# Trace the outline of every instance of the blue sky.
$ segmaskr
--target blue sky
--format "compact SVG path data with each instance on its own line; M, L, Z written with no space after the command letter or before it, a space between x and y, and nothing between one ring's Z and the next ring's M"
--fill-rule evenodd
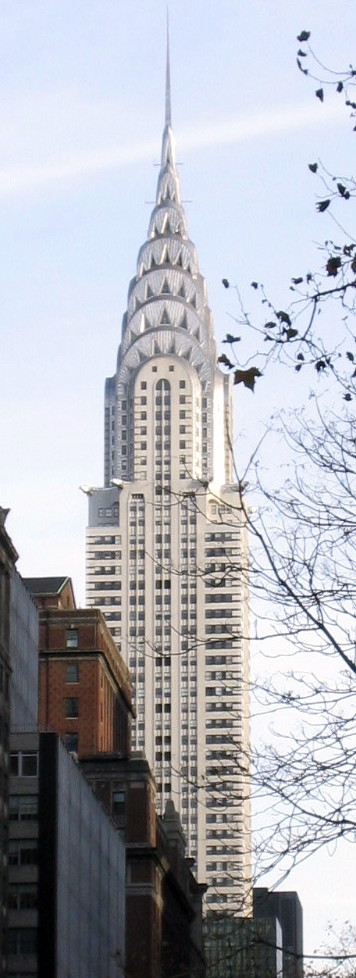
M84 601L84 542L86 503L77 486L102 483L103 384L114 371L129 280L134 274L138 249L145 238L156 182L164 108L165 33L166 3L156 0L0 0L1 123L0 127L1 293L1 389L0 394L1 504L12 508L6 525L20 554L19 569L25 575L68 573L73 577L78 600ZM315 266L319 243L336 232L329 215L316 215L315 194L318 189L306 165L320 156L332 172L353 172L355 135L336 95L321 104L295 65L296 35L303 29L311 30L313 44L324 64L341 69L353 59L354 0L297 0L171 0L170 9L173 123L189 227L207 283L219 340L230 329L235 297L220 286L223 275L238 285L250 302L250 281L257 279L283 301L291 277ZM290 883L298 888L305 908L310 944L317 943L323 923L336 916L345 919L350 911L347 872L351 873L349 851L345 859L322 861L316 872L306 866ZM276 407L309 395L298 383L270 380L251 392L234 391L238 457L246 457ZM333 873L333 901L329 901L329 876Z

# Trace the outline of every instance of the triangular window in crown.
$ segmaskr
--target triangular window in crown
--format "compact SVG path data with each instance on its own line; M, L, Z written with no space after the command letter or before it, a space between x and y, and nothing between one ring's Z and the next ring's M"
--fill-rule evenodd
M151 267L156 267L157 264L153 252L151 256L150 267L153 268Z
M146 299L153 297L154 294L152 289L150 285L148 284L147 283L146 294Z
M183 298L186 298L185 287L183 282L178 292L178 295Z
M149 329L151 328L151 324L147 316L145 314L144 321L144 327L145 329Z
M182 267L183 267L182 259L182 255L180 251L179 253L176 261L176 265Z
M135 300L135 311L140 308L141 303L137 297L136 295Z
M185 311L183 315L183 316L179 325L180 325L181 328L187 329L188 327L187 316Z
M161 260L160 264L165 264L169 263L168 249L165 247L162 252Z
M165 305L160 319L160 325L171 325L171 321L167 311L166 307Z
M160 347L156 341L154 343L153 351L153 355L160 355L161 351Z
M161 292L163 294L171 294L171 291L167 278L165 278L162 285Z
M192 306L196 308L196 293L193 293L192 297L190 298L190 302Z

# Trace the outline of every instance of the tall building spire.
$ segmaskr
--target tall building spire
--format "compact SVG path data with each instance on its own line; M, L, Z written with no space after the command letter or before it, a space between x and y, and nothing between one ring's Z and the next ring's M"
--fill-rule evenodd
M110 628L133 675L137 716L134 733L136 750L144 750L155 774L161 813L171 798L180 812L191 856L197 860L198 879L210 883L210 909L244 915L249 906L249 797L244 775L248 753L248 663L245 564L245 534L231 473L230 381L218 368L212 316L208 303L206 285L199 268L195 246L191 240L180 195L171 118L169 34L167 18L165 117L157 192L146 239L139 251L135 275L130 282L115 375L107 380L105 399L105 488L92 490L89 500L87 603L102 606Z
M170 48L169 25L169 13L167 7L167 16L166 39L166 78L165 101L165 127L171 126L171 96L170 73Z

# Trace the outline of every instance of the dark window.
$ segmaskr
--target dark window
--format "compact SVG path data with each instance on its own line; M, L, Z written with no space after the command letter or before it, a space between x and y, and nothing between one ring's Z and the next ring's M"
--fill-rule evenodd
M11 909L19 910L32 909L36 909L38 904L37 893L37 884L32 884L21 883L17 884L10 884L9 891L8 904Z
M10 865L24 866L27 865L36 865L38 861L38 844L36 840L18 840L9 840L8 858Z
M38 755L36 751L23 752L19 751L17 752L12 752L10 756L10 774L25 777L35 777L38 773Z
M77 662L71 662L66 664L66 680L65 678L66 683L77 683L79 679L79 666Z
M19 756L18 752L12 752L10 755L10 774L15 775L15 776L19 774Z
M35 795L11 795L9 799L9 817L11 821L36 820L38 813L38 797Z
M67 733L64 737L64 743L68 751L76 753L78 752L78 733Z
M25 927L21 928L8 928L7 950L9 955L28 955L35 954L37 950L37 928L32 928Z
M121 790L114 790L112 796L112 813L115 818L119 819L123 819L125 815L126 801L125 791Z
M66 631L66 648L78 648L78 629L70 629ZM109 514L111 516L111 510Z
M66 698L65 703L65 716L68 718L77 718L79 714L79 702L77 697L72 697L70 698Z

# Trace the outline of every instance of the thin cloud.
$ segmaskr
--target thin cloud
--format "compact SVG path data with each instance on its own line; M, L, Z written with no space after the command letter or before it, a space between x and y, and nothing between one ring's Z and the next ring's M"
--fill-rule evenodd
M294 107L289 106L283 109L235 119L216 125L187 133L180 138L179 142L186 148L199 148L244 142L254 138L264 137L268 135L280 134L288 132L305 130L316 125L320 126L343 121L339 105L329 103L320 113L320 105L316 103Z
M157 157L157 139L119 146L113 146L100 150L80 152L65 161L13 166L0 170L0 194L9 195L44 188L53 184L88 176L107 170ZM315 125L321 126L343 120L338 106L330 104L320 111L320 105L302 105L251 116L233 119L214 125L183 132L179 138L179 144L182 149L200 149L241 143L271 135L304 130Z

